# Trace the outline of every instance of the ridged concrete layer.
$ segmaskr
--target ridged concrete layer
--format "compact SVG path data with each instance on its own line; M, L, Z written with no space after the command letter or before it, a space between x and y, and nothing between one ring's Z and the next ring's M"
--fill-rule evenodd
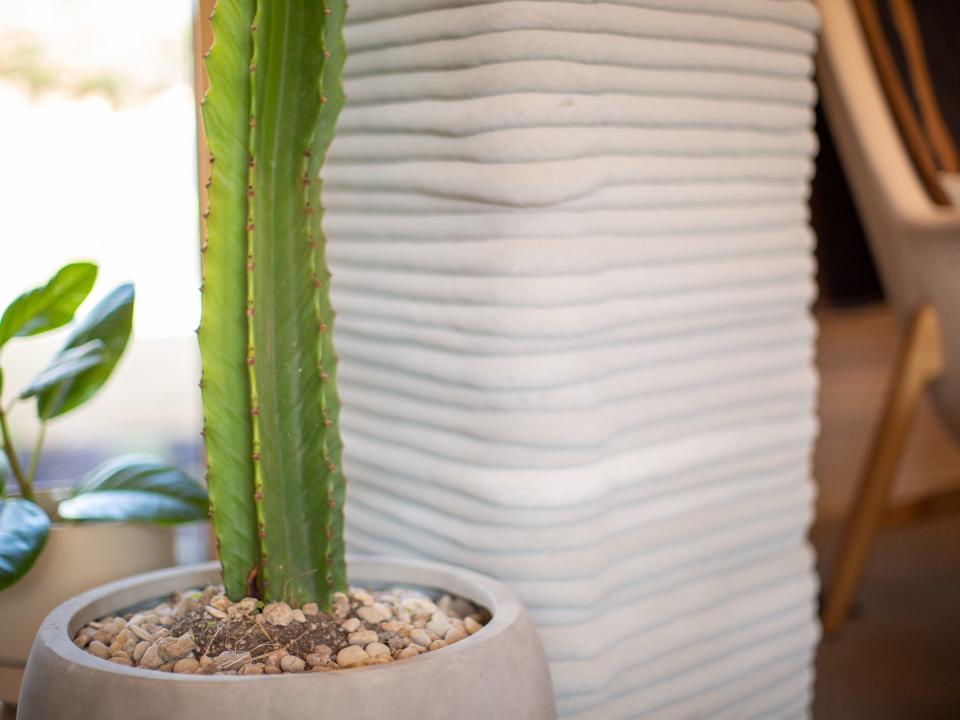
M560 714L571 718L803 717L812 679L814 577L804 537L811 515L810 454L814 423L813 325L807 309L814 293L807 201L813 154L811 69L817 13L803 0L680 0L552 1L354 0L348 26L347 103L325 173L326 226L333 269L347 470L351 484L347 539L356 550L420 555L482 570L504 578L526 602L541 629L555 680Z

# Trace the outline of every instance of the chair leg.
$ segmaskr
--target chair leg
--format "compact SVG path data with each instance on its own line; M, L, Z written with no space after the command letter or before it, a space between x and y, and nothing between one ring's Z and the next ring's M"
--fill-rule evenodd
M822 614L822 621L825 633L835 633L842 628L857 590L864 566L876 533L883 519L895 472L907 438L916 405L927 384L942 372L943 363L941 351L938 318L932 306L925 305L918 308L901 343L879 423L875 433L849 517L845 524L831 584L827 593Z

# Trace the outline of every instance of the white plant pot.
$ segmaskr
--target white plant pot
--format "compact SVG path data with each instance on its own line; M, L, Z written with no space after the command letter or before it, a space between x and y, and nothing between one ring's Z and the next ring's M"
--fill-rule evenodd
M578 718L800 715L810 698L816 583L805 535L811 518L810 458L815 428L812 234L807 225L807 192L812 170L816 9L805 0L690 0L542 1L368 0L351 5L347 24L346 104L324 173L325 226L332 269L346 470L351 482L347 540L353 552L401 552L489 572L516 590L540 625L563 717Z
M219 719L334 720L345 718L394 718L398 720L553 720L555 713L550 675L537 632L518 598L500 582L471 572L432 563L389 559L347 558L352 582L367 587L402 584L456 594L489 609L493 619L473 636L420 657L364 668L317 673L252 677L181 675L123 667L99 659L76 647L70 638L88 621L133 605L219 580L220 567L214 563L149 573L92 590L59 606L45 620L31 652L18 716L19 720L120 720Z
M46 615L62 602L86 590L119 578L173 565L175 559L173 530L167 527L138 524L108 523L53 524L44 549L33 567L17 584L0 593L0 702L16 705L26 662L35 635ZM38 493L38 501L47 511L53 511L58 499L66 496L66 492L49 491Z

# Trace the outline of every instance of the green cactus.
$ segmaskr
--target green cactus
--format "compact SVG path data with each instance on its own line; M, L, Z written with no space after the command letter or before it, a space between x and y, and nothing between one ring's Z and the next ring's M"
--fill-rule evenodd
M247 595L299 604L314 601L329 609L333 592L347 589L342 535L345 481L342 474L336 363L332 340L333 318L322 230L319 174L343 101L341 78L345 51L342 36L346 0L218 0L212 18L214 42L205 60L210 86L201 112L212 164L203 255L202 321L198 331L203 365L202 388L211 511L228 595L235 599Z

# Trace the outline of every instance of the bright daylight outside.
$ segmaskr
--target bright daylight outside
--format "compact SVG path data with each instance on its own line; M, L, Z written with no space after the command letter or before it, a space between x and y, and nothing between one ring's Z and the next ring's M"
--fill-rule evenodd
M0 3L0 194L3 210L0 214L0 304L9 303L17 294L47 281L59 267L74 261L90 261L100 266L96 283L78 318L121 283L133 283L136 295L132 338L112 378L90 403L50 423L37 473L39 483L72 481L75 474L118 452L150 452L196 468L199 446L198 362L193 331L199 319L199 279L194 110L192 83L192 2L184 0L132 4L121 0L16 0ZM64 342L65 330L17 341L4 348L5 398L34 376ZM24 401L10 413L10 424L21 453L29 452L38 429L32 404Z

